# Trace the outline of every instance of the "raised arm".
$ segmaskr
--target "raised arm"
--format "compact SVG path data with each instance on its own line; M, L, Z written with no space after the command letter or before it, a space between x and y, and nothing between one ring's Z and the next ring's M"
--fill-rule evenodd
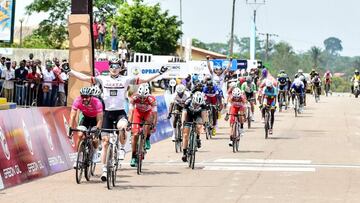
M67 73L71 76L73 76L78 79L82 81L88 82L91 83L95 83L95 81L94 77L83 74L83 73L72 70Z
M157 74L147 79L143 79L139 78L138 80L138 84L147 83L153 80L158 77L164 73L168 70L168 67L162 66L159 72L159 74Z
M207 66L209 71L211 75L213 74L213 70L211 69L210 62L209 60L210 56L206 56L207 62Z
M230 60L228 65L226 69L225 69L223 74L227 74L229 72L231 65L232 67L232 62L233 58L231 57L230 56Z

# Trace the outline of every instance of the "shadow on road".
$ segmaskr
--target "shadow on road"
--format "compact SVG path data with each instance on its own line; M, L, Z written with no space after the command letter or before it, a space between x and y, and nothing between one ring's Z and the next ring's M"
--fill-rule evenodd
M161 175L163 174L168 175L172 175L179 174L179 172L171 171L157 171L145 169L142 169L142 174L140 174L145 176L150 175Z
M200 185L165 185L120 185L112 189L117 190L126 190L139 189L156 188L213 188L216 186Z
M296 137L268 137L268 139L273 140L280 140L295 139L299 139Z
M264 153L264 151L256 150L241 150L238 152L243 153Z

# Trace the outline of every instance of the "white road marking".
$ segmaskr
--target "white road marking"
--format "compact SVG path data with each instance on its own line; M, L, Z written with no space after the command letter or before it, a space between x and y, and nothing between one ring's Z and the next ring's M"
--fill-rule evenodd
M270 163L287 164L287 163L292 164L309 164L313 161L309 160L285 160L267 159L218 159L212 162L219 163L267 163L265 164Z
M215 171L213 170L228 171L267 171L286 172L314 172L317 170L314 168L304 168L286 167L245 167L247 166L241 167L236 167L213 166L207 166L202 170L210 170Z

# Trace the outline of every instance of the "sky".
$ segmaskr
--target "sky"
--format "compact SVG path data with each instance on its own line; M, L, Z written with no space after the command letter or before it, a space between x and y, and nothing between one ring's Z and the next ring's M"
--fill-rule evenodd
M360 17L358 10L360 7L360 1L355 0L267 0L265 4L257 8L257 32L277 34L279 36L271 38L277 42L285 41L291 44L296 52L304 52L314 45L324 48L323 41L329 37L336 37L342 40L343 50L340 54L346 56L360 56L360 27L358 21ZM183 12L183 41L189 38L196 38L207 43L212 42L227 42L231 27L232 0L182 0ZM253 17L253 10L255 7L246 4L246 0L236 0L235 25L234 33L240 37L248 37L250 34L250 24ZM25 18L25 25L37 25L42 19L46 18L46 14L35 15L28 17L24 15L25 11L24 7L32 2L32 0L17 0L16 17L16 21L19 25L20 16ZM145 3L151 5L156 3L160 3L163 10L168 10L171 15L180 16L180 0L145 0ZM264 39L264 35L259 37Z

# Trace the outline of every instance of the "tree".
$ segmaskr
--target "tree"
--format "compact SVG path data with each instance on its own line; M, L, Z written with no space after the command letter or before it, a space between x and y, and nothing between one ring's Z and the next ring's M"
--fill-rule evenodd
M206 44L203 42L195 38L193 39L192 40L192 46L204 49L208 49Z
M325 50L332 55L337 55L338 53L339 52L343 50L343 48L341 44L342 42L341 40L335 37L330 37L325 40L324 41Z
M141 0L137 0L132 6L126 3L120 8L119 15L114 18L114 22L118 25L118 29L128 42L129 42L132 49L137 52L142 52L163 55L171 54L175 52L178 39L179 39L182 34L180 30L180 26L182 22L179 21L176 16L170 16L168 11L162 12L159 4L152 6L144 5Z
M34 31L32 35L28 37L24 40L24 44L25 44L34 37L39 42L44 42L44 46L54 48L62 48L64 43L68 39L67 24L67 18L70 13L71 4L71 0L34 0L30 5L26 6L26 11L28 15L35 13L44 12L49 13L49 17L41 22L38 28ZM112 15L115 8L120 7L124 0L98 0L94 2L95 11L97 10L101 13ZM29 41L28 44L32 44Z
M309 50L311 58L313 63L313 67L316 68L317 68L320 61L321 52L322 52L321 48L314 46L312 48L311 46L310 52Z

